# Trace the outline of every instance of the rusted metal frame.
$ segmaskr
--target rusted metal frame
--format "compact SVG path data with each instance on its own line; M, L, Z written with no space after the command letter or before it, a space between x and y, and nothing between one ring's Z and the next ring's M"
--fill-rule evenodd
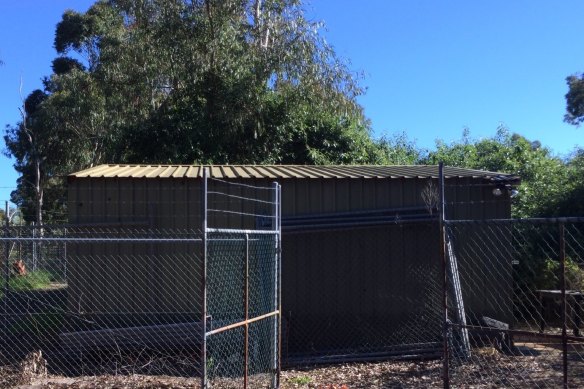
M207 326L207 259L208 254L207 245L207 215L208 206L207 202L208 182L208 168L204 168L203 172L201 188L201 208L202 230L202 264L201 275L202 297L202 306L201 310L202 314L201 321L202 328L201 351L201 389L208 389L207 370L207 339L208 335L206 330Z
M245 321L244 330L244 389L247 389L248 381L249 359L249 234L245 234L245 244L244 267L244 312Z
M566 288L565 265L566 258L565 257L565 233L564 222L559 222L559 245L560 273L561 293L562 301L561 305L562 325L562 352L563 374L563 387L568 389L568 354L567 341L568 343L567 334L567 319Z
M226 331L240 327L260 321L270 317L279 315L281 311L277 310L266 314L242 321L236 323L212 330L207 332L207 336L215 335Z
M449 369L449 360L448 337L449 327L447 301L447 271L446 248L445 223L446 218L445 213L445 199L444 176L444 167L443 162L440 162L438 167L439 171L439 194L440 199L439 210L440 214L439 221L440 247L440 251L442 262L442 299L443 341L443 387L446 389L450 388Z

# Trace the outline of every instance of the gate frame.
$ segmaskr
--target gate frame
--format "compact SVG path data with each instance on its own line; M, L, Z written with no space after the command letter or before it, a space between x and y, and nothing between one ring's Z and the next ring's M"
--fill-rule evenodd
M248 388L249 342L249 324L274 317L274 329L271 372L272 376L271 384L273 389L278 388L280 383L281 361L281 185L276 182L272 182L272 215L268 216L272 219L271 230L245 230L221 228L212 228L208 226L208 190L209 168L205 167L202 174L201 197L202 233L202 275L201 284L203 289L202 294L202 302L201 377L201 389L209 389L207 366L207 340L210 336L237 328L244 327L244 368L243 375L244 389ZM244 314L244 320L219 328L207 331L207 319L208 314L207 301L208 232L222 232L243 234L245 238ZM249 234L275 235L274 288L274 311L250 319L248 310L249 304Z

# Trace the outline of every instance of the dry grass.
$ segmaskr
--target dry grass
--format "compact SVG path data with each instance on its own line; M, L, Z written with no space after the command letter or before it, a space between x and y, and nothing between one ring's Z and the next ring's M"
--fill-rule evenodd
M524 343L519 349L523 355L505 355L491 348L474 350L472 359L463 363L451 362L451 382L453 386L473 388L516 387L557 387L562 385L562 373L561 354L556 348L546 344ZM375 363L356 363L317 367L306 369L289 369L282 372L280 388L286 389L421 388L442 387L442 361L391 361ZM155 389L183 389L200 387L198 379L167 376L125 375L116 375L86 376L73 378L52 376L44 376L42 370L36 375L29 370L22 371L27 364L23 363L20 368L0 368L0 388L37 389ZM570 357L569 383L570 387L584 387L584 360L578 352ZM212 389L242 388L242 379L218 378L212 382ZM269 386L269 378L265 376L251 376L249 383L249 388L265 388Z

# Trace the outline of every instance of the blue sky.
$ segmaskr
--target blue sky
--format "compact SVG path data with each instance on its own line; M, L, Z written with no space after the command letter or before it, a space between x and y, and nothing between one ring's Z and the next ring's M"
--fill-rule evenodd
M584 1L494 0L486 2L454 0L365 0L358 2L346 0L314 0L307 6L309 18L325 21L327 29L324 33L339 55L351 61L351 69L364 75L362 82L368 92L359 99L372 123L374 136L391 135L403 131L422 148L433 148L436 138L449 142L459 140L465 127L470 129L471 137L478 138L493 136L500 123L532 140L538 140L557 154L566 155L577 146L584 146L584 130L565 124L562 120L565 108L566 76L584 70L584 51L581 46ZM19 92L21 78L23 97L41 85L41 77L50 74L50 64L55 55L53 47L54 29L64 10L68 8L84 11L94 2L89 0L0 0L0 58L5 62L0 68L0 125L13 124L20 118L18 108L21 104ZM8 198L17 177L8 158L0 155L0 202Z

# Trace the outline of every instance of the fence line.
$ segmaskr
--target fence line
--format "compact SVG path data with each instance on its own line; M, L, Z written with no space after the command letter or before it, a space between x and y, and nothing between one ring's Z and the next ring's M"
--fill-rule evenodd
M467 324L449 320L447 326L451 332L467 330L472 347L469 355L465 355L455 338L450 341L447 355L452 362L445 378L445 385L457 385L490 383L496 386L517 387L578 387L584 385L584 338L579 334L582 323L582 303L584 299L584 251L581 243L584 239L584 218L562 218L561 219L458 221L445 221L445 227L452 244L452 252L458 261L462 295L465 301ZM448 304L449 317L456 317L459 309L453 304Z

